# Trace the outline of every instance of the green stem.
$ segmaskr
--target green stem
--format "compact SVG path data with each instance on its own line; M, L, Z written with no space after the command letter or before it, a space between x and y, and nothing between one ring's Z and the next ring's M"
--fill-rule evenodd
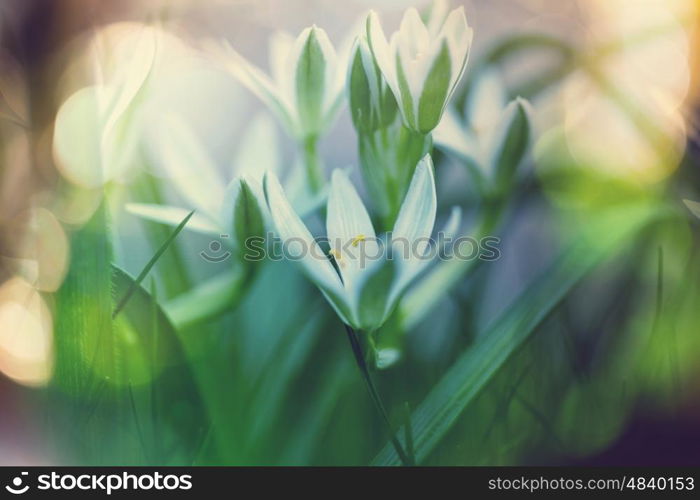
M423 156L430 151L432 144L431 134L421 134L414 132L397 122L383 128L369 132L360 132L358 140L358 147L363 176L379 212L379 229L383 231L390 230L396 219L416 166Z
M395 434L391 425L388 415L372 379L358 338L356 333L350 326L345 325L346 332L357 364L364 379L371 398L382 418L389 434L391 442L396 452L404 466L414 465L413 461L407 454Z
M318 193L321 189L324 183L322 163L317 148L318 138L315 136L309 136L303 140L302 147L302 153L307 175L307 182L309 190L312 194Z
M413 131L402 125L395 135L394 151L390 158L391 163L388 167L393 174L392 182L387 184L387 199L389 200L390 210L384 224L387 230L392 227L397 218L417 164L432 149L432 134L421 134Z

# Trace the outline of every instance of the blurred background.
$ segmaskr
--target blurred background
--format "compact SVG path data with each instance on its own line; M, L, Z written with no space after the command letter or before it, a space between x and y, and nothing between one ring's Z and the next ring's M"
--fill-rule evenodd
M385 26L396 27L405 8L430 4L395 0L194 1L2 0L0 4L0 403L0 464L285 464L352 465L371 463L388 439L365 392L339 322L321 296L292 265L270 261L234 293L225 280L234 263L205 261L199 253L224 251L208 236L184 231L161 258L115 322L106 314L173 229L128 214L125 203L147 201L186 206L153 152L159 117L168 112L183 116L228 183L234 159L273 148L283 174L290 178L297 162L294 144L280 126L271 130L269 146L246 144L246 129L265 107L202 50L212 40L227 39L242 55L267 70L268 39L279 29L295 35L313 23L325 29L339 52L353 40L369 8L379 11ZM498 70L510 95L531 100L536 133L518 182L493 233L501 237L501 260L479 265L438 296L428 311L405 329L397 319L379 332L378 341L401 353L398 361L374 374L397 428L423 403L448 376L459 385L454 368L467 358L469 368L515 305L522 314L513 331L524 331L530 314L539 318L531 333L495 351L485 372L462 401L456 415L446 415L440 441L432 444L421 462L436 465L562 464L633 465L697 464L700 460L700 256L697 219L684 200L700 200L698 132L698 3L691 0L500 0L463 2L475 38L466 72L450 106L463 110L474 82L486 68ZM537 285L581 228L609 208L649 206L656 217L604 259L585 273L565 290ZM120 129L109 164L96 170L95 131L89 108L112 81L148 76ZM435 149L441 216L455 203L463 207L467 234L486 203L476 194L468 170L449 153ZM319 146L326 168L348 167L360 185L355 132L346 108ZM140 37L145 29L158 32L155 61L148 67ZM625 219L605 226L606 236L625 233L633 223ZM217 311L193 319L188 305L204 302ZM205 294L218 289L219 308ZM543 308L534 295L557 302Z

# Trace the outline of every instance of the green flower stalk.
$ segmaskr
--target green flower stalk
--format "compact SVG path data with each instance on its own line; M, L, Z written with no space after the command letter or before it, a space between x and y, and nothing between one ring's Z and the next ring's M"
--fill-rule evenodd
M347 85L349 102L353 123L358 133L358 149L363 176L379 213L383 227L390 228L397 216L399 208L412 174L414 166L429 152L431 144L430 137L415 132L405 126L398 112L398 106L394 97L373 57L365 36L360 34L356 39L350 60Z
M355 189L343 171L337 170L333 173L327 208L327 235L331 248L328 258L301 219L293 210L279 182L273 173L265 174L264 189L270 215L279 235L288 249L288 258L299 261L306 276L318 287L345 325L354 356L371 396L391 435L391 440L403 463L408 465L413 463L413 458L405 452L393 433L391 424L372 379L356 331L371 334L385 322L406 290L434 259L429 254L429 241L435 222L437 203L432 161L427 155L417 166L388 243L392 251L388 253L382 251L367 210Z
M271 77L249 62L227 43L222 47L215 47L210 50L238 80L263 101L278 118L298 144L307 169L309 190L316 194L323 185L322 166L316 150L318 138L325 133L333 122L342 103L343 92L344 66L338 63L338 55L323 29L313 26L304 30L296 39L284 33L277 33L271 38L270 57Z

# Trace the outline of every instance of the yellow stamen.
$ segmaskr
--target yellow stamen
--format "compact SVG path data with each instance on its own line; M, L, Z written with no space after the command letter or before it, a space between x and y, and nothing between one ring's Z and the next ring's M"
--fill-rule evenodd
M341 257L340 252L334 249L330 249L329 253L336 261L340 261L341 259Z
M351 242L352 246L357 247L360 242L365 241L366 237L364 234L360 234L353 238Z

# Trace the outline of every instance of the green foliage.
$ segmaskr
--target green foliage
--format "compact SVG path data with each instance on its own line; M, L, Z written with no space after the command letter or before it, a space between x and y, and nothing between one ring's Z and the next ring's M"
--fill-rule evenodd
M541 323L566 296L576 283L623 242L626 235L633 234L648 215L648 209L643 207L640 213L612 214L609 218L627 220L625 232L604 233L600 231L610 224L610 219L595 221L587 228L583 237L564 252L536 282L528 286L526 292L480 336L481 340L475 347L464 352L416 410L412 418L416 455L419 462L427 456L451 427L464 409L508 359L513 352L534 332ZM375 460L378 465L394 465L398 463L393 448L385 447ZM594 241L589 238L595 235Z
M159 465L401 465L504 465L577 459L601 451L619 435L636 403L647 398L657 407L675 409L687 394L700 354L696 317L699 264L685 206L675 202L691 188L664 181L651 185L582 162L570 148L571 132L561 123L537 138L529 104L519 94L533 99L579 68L659 153L654 157L670 172L677 158L668 141L604 75L601 63L616 47L585 52L545 35L517 35L497 42L468 72L464 92L452 97L470 51L471 33L462 10L433 12L422 19L410 8L394 38L386 39L376 14L371 14L347 61L337 55L322 28L308 27L295 39L281 35L273 41L270 78L229 47L216 57L278 117L296 148L297 162L285 157L286 172L275 171L274 125L265 123L236 139L242 164L227 189L217 161L185 117L170 112L153 145L152 159L176 186L172 194L163 179L145 173L128 187L103 181L122 178L144 131L130 127L148 94L140 90L155 66L131 83L134 91L108 138L105 177L90 159L104 155L94 129L88 149L77 151L75 131L91 129L97 95L84 89L67 100L57 118L55 144L58 160L75 164L64 175L75 182L86 169L90 185L99 185L105 199L84 226L70 229L70 265L63 286L46 302L54 308L55 370L46 393L47 429L64 463ZM499 237L500 261L446 257L423 263L405 257L361 264L313 241L314 236L335 234L359 244L391 230L414 243L435 233L447 218L452 236ZM345 96L357 137L357 155L364 185L357 188L346 170L326 175L318 140L329 131ZM555 55L552 68L500 87L490 103L474 90L477 74L537 51ZM241 259L246 240L271 234L309 244L322 256L278 255L253 263ZM232 258L210 263L199 249L214 242L201 236L228 238ZM120 218L124 190L133 212L167 227ZM183 208L163 206L174 195Z

